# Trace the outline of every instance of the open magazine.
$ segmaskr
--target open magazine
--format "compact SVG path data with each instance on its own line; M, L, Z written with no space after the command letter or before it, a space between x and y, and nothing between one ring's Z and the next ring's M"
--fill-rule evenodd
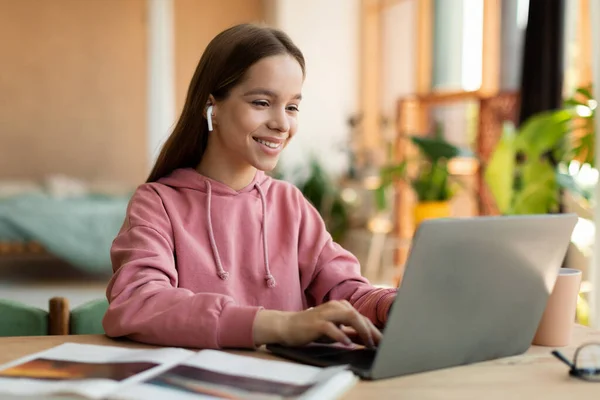
M177 348L143 349L129 349L120 347L67 343L21 358L0 367L0 395L27 396L74 394L94 399L128 400L147 399L216 399L337 399L358 381L353 373L344 367L322 368L249 356L237 355L215 350L202 350L198 352Z

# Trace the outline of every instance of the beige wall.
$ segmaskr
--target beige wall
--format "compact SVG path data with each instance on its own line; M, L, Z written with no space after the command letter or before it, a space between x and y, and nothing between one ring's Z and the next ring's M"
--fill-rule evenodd
M41 179L50 174L58 173L89 180L114 180L137 184L145 178L148 170L146 111L147 103L147 0L0 0L0 152L0 179ZM203 50L213 36L234 23L262 21L263 17L262 0L237 0L217 1L195 0L173 0L174 10L175 89L177 115L182 106L190 79Z
M146 79L146 35L145 30L146 0L0 0L0 141L0 179L40 179L50 173L61 173L84 179L116 179L133 182L143 179L146 173L145 113Z
M326 171L336 177L347 172L349 161L347 150L351 132L347 119L360 111L359 95L360 23L361 0L275 0L267 2L274 8L269 13L269 22L287 33L303 53L306 61L306 77L302 91L303 98L299 118L298 132L285 150L278 165L287 179L293 179L308 172L310 156L315 156Z
M175 54L176 115L178 116L182 108L191 78L204 49L216 34L234 24L250 22L261 22L264 18L263 2L259 0L228 0L224 1L174 0Z

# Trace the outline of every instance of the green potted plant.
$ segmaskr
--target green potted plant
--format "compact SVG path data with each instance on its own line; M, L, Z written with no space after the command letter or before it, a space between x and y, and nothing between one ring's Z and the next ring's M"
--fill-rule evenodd
M471 151L454 145L446 141L443 136L441 125L437 123L433 137L419 136L409 136L410 140L419 149L419 156L414 160L407 160L397 164L383 166L380 172L380 183L375 191L377 209L381 211L387 209L386 192L390 185L398 179L402 179L409 182L417 197L418 201L414 211L415 225L419 224L424 219L450 216L450 201L455 193L458 182L452 179L449 167L451 161L459 157L473 158ZM410 175L408 166L412 162L416 163L417 174Z
M501 214L524 214L551 213L559 211L560 198L563 189L584 197L590 195L577 185L572 176L565 171L565 166L575 159L593 164L595 135L593 121L597 104L593 99L589 88L579 88L574 97L565 101L565 107L559 110L542 112L532 116L517 130L512 123L505 123L502 136L494 150L485 171L485 180L495 200L497 207Z
M310 163L310 173L307 179L298 185L299 188L307 199L312 203L319 212L323 219L329 232L332 236L333 240L339 243L343 240L346 233L349 227L349 219L346 205L341 197L339 190L330 177L322 167L316 158L312 157Z

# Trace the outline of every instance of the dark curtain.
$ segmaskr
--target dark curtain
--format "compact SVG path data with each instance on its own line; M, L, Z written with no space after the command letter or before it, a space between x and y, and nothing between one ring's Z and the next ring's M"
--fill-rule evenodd
M564 0L530 0L528 18L524 42L520 92L521 100L519 119L519 125L532 115L542 111L559 108L562 104L563 64L563 51L564 45L563 41L564 21Z
M562 106L563 62L563 55L564 43L563 39L564 23L564 0L530 0L528 18L524 42L521 82L521 100L519 116L519 126L531 116L542 111L556 109ZM564 204L559 200L559 213L564 212ZM561 267L566 267L566 257ZM549 155L551 162L555 163L550 153Z

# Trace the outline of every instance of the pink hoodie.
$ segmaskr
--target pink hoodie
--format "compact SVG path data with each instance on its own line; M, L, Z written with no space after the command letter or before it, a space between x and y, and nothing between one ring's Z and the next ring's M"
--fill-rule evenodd
M260 308L290 311L300 311L327 301L345 299L381 328L397 290L373 288L360 274L359 263L353 255L332 241L319 214L296 187L288 183L272 179L259 171L250 185L238 192L189 168L177 170L158 182L141 185L131 199L123 226L112 244L111 255L114 274L106 290L110 305L102 323L107 334L112 337L127 336L138 341L161 345L200 348L254 348L252 328L255 315Z

